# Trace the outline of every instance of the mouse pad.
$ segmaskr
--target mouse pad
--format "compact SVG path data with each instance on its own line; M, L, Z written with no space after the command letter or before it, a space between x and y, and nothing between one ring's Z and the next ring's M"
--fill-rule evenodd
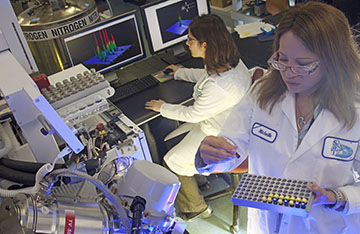
M173 75L167 75L162 72L164 71L160 71L151 75L156 78L161 83L165 82L171 79L173 79Z
M163 74L165 73L163 71L159 71L157 72L152 74L153 78L154 77L158 80L159 80L160 83L163 83L170 80L174 78L173 75L168 74L170 75ZM177 66L182 67L184 67L181 64L177 64Z

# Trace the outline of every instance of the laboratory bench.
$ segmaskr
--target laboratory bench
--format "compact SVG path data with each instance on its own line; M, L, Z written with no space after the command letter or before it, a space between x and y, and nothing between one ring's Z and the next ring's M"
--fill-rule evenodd
M130 119L141 128L145 133L152 156L153 161L159 164L162 164L162 158L168 150L168 148L163 141L166 135L177 127L179 123L173 120L169 120L160 116L160 113L145 109L145 103L153 99L161 99L169 103L186 105L191 103L194 83L171 79L165 82L160 83L141 92L119 101L112 103L118 108ZM118 70L109 75L107 79L113 84L120 83L125 83L134 79L143 77L147 75L157 73L165 68L168 64L180 64L184 67L193 68L203 68L203 64L202 59L192 58L190 56L180 57L173 57L166 51L134 63L124 68Z
M192 96L194 83L192 83L171 79L169 80L149 88L139 93L133 95L127 98L113 103L127 116L135 123L140 126L153 119L161 115L157 112L151 111L145 109L145 103L150 100L155 99L162 99L167 102L177 104L183 104L191 100ZM188 57L184 60L176 58L169 58L170 56L165 53L161 53L145 59L118 70L115 73L115 77L111 74L110 82L112 85L117 86L137 78L145 77L145 76L157 73L161 71L170 64L179 64L184 67L193 68L203 68L203 63L201 59L199 59Z

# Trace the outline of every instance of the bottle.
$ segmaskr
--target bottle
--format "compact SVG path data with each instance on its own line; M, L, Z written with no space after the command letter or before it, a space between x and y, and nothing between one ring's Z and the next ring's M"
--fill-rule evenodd
M232 0L232 4L233 8L235 11L239 11L242 7L242 0Z

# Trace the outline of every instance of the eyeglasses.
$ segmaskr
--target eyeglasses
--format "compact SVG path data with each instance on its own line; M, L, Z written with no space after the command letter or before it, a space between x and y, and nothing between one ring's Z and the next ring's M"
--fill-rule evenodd
M298 75L305 76L312 74L319 66L320 62L318 61L313 62L307 65L287 65L277 60L279 56L278 51L274 53L267 62L268 62L269 66L276 70L284 72L288 67L294 73Z
M190 43L194 41L197 41L197 39L187 36L187 41Z

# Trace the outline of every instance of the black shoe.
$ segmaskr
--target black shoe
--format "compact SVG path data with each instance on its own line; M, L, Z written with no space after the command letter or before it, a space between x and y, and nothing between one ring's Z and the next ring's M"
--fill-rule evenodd
M195 212L183 213L181 218L185 221L190 222L198 218L207 218L211 216L213 212L212 208L208 205L205 209L199 212Z
M211 186L209 182L205 184L199 186L199 189L204 192L205 191L209 191L211 188Z

